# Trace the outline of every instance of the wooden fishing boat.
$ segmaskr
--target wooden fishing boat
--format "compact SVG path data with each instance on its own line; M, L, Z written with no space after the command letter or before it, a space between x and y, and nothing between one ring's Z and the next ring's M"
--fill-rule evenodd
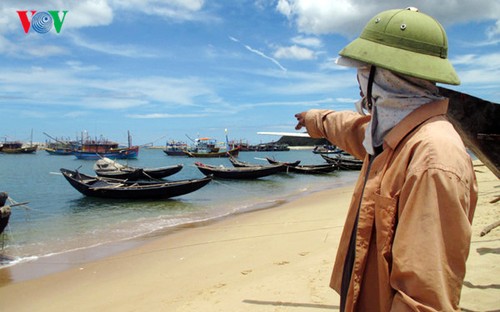
M167 177L172 175L182 170L184 165L180 164L176 164L176 165L162 167L154 168L142 168L143 174L144 175L149 178L155 179L159 179Z
M36 152L38 148L38 145L34 145L30 144L29 146L24 146L22 142L16 141L4 141L0 147L0 152L6 153L9 154L31 154Z
M235 157L231 155L229 155L229 160L234 167L255 167L264 166L260 164L254 164L247 162L239 160Z
M95 162L93 169L98 176L112 178L134 180L146 180L161 179L172 175L183 169L183 164L178 164L170 166L151 168L140 168L123 165L108 158L103 158Z
M98 169L94 170L97 175L97 176L109 178L120 179L128 180L133 181L139 180L143 178L143 170L140 168L135 168L125 167L125 168L114 170Z
M287 166L288 167L293 167L298 166L301 162L302 161L298 160L294 162L284 162L278 161L272 158L268 157L264 158L271 164L283 164Z
M303 165L291 166L287 167L287 171L290 172L298 173L303 174L321 174L330 173L335 171L339 169L338 168L337 166L333 164L311 164L307 165Z
M305 174L320 174L331 173L339 168L334 164L319 164L299 165L300 161L292 162L294 163L289 163L277 161L268 157L266 157L269 163L274 164L282 164L286 166L286 171L291 172Z
M199 152L187 151L183 152L188 156L190 157L203 158L216 158L229 157L229 155L236 156L238 156L239 152L239 147L237 147L227 151L209 152Z
M87 196L120 199L164 199L184 195L195 191L207 185L213 178L207 177L200 179L191 179L165 182L151 181L141 181L141 182L90 176L81 173L77 171L73 171L61 168L60 171L69 183L79 192Z
M341 154L337 154L339 155L333 157L325 155L322 154L321 156L327 163L337 165L339 170L361 170L363 163L363 161L357 159L351 156L346 156Z
M31 130L31 139L29 145L23 144L22 142L18 141L9 141L5 140L1 145L0 143L0 152L6 153L9 154L32 154L37 152L38 146L33 144L33 130Z
M449 98L449 106L447 114L448 118L462 138L466 147L494 173L500 179L500 128L497 123L500 119L500 104L487 101L470 95L445 88L439 87L441 95Z
M230 179L255 179L267 176L281 172L283 172L284 165L259 166L249 167L235 167L231 168L220 166L213 166L205 164L198 162L194 163L198 169L204 174L208 176L213 176L217 178Z
M266 167L271 166L282 165L282 169L281 170L282 172L286 172L288 167L287 166L288 163L284 163L276 162L273 164L268 165L256 164L251 163L239 160L236 158L230 155L229 160L233 166L238 168L245 167ZM298 165L301 161L297 161L293 163L294 166Z

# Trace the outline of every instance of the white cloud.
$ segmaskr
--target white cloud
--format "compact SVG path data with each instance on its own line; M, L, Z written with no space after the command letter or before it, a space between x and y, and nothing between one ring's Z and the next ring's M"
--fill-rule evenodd
M320 106L333 103L333 99L331 98L327 98L323 99L303 101L292 101L270 102L264 102L240 105L240 108L251 109L259 107L270 107L297 106L301 107L314 106Z
M314 51L311 50L307 48L296 46L298 45L292 45L294 46L284 47L279 47L273 54L275 58L282 59L287 59L308 60L315 59L316 57Z
M173 11L196 11L200 10L203 6L205 2L204 0L109 0L113 5L119 7L128 8L141 9L145 11L151 11L155 8L168 8Z
M500 35L500 20L497 20L495 24L496 25L491 26L487 31L487 37L490 39L497 37Z
M84 1L64 1L65 5L59 5L61 9L69 5L67 15L64 24L64 28L71 28L92 27L108 25L112 23L114 15L113 9L106 0L88 0Z
M52 106L63 106L109 110L118 110L136 107L147 107L151 105L164 110L169 107L176 108L183 106L198 107L200 101L205 105L222 106L226 105L213 90L203 82L196 78L177 78L150 76L127 78L112 78L97 72L98 76L92 75L91 72L84 72L79 68L54 69L41 67L32 67L13 71L6 68L0 75L0 81L2 81L2 98L9 99L9 103L15 105L18 101L41 107L45 105ZM84 77L80 77L80 73L84 73Z
M482 98L498 102L498 98L499 94L498 87L500 84L500 53L492 53L490 54L478 55L468 54L451 60L461 80L461 84L460 88L471 90L472 94L480 93Z
M398 0L375 1L369 0L341 0L335 1L313 0L279 0L276 6L277 11L287 17L291 22L295 24L299 32L309 34L327 34L336 33L351 37L356 36L361 30L369 19L379 12L390 9L407 7ZM434 17L442 23L446 25L489 19L498 20L500 15L500 1L484 0L469 1L465 0L443 0L438 2L423 0L416 0L410 3L421 11Z
M318 38L314 37L310 37L298 36L293 38L292 37L292 42L297 44L313 48L319 48L323 46L322 41Z
M455 66L458 65L467 65L474 61L474 60L476 57L476 55L472 54L464 54L466 55L461 55L456 57L451 60L450 60Z
M163 17L167 19L175 21L214 20L217 19L202 12L205 1L203 0L124 0L109 0L114 8L132 12L141 12L148 15L154 15Z
M126 45L121 45L114 43L106 43L95 41L90 41L80 36L75 33L71 33L70 36L74 44L81 47L106 54L122 56L136 58L144 58L155 57L159 55L153 51L149 51L142 46Z
M276 10L286 16L287 18L291 18L292 12L291 4L290 3L288 0L278 0L277 7L276 5Z

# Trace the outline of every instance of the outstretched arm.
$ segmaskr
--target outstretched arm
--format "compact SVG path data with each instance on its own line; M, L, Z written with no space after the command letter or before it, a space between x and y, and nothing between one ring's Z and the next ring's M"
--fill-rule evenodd
M365 128L370 119L370 116L364 116L352 111L343 111L337 112L330 110L325 110L313 109L308 111L295 114L297 120L296 131L305 127L310 136L314 138L325 138L332 143L359 159L363 159L366 154L366 152L362 144L364 138Z

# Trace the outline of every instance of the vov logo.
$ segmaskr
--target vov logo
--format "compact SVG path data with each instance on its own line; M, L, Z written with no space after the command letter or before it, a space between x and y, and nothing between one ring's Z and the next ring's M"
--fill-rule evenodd
M42 34L49 32L53 26L57 33L60 33L62 27L67 13L69 11L42 11L38 12L35 10L30 10L31 15L28 19L28 11L17 11L18 14L25 33L28 34L30 30L30 28L36 32ZM60 16L59 12L62 12L62 19Z

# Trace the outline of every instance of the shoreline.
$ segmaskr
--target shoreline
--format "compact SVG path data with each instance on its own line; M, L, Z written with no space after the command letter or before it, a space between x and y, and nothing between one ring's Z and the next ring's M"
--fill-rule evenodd
M0 288L0 309L20 311L66 311L70 310L89 311L148 311L155 310L178 311L271 311L284 310L303 311L328 311L338 309L339 297L328 285L341 231L354 185L334 189L314 192L272 208L249 212L223 218L207 224L183 228L145 240L136 246L97 260L87 261L82 257L76 266L37 278L18 282L10 282ZM500 253L500 227L481 237L480 232L487 226L500 219L500 203L489 203L498 193L498 180L485 166L475 166L479 187L479 198L472 229L472 240L461 302L462 311L493 311L498 308L500 266L496 264ZM23 300L28 295L31 300Z
M250 210L243 210L231 213L214 216L207 219L194 219L187 223L181 223L138 236L100 244L34 257L30 259L17 262L0 267L0 288L11 283L16 283L30 280L40 278L46 275L52 274L67 270L89 262L98 261L138 247L175 232L205 226L244 214L256 212L269 209L274 209L292 202L303 197L313 196L313 194L323 192L327 190L324 186L320 188L306 191L302 190L289 194L287 198L274 198L276 199L255 202ZM335 186L331 185L335 189L349 187L355 182L343 182ZM2 260L12 260L5 256Z

